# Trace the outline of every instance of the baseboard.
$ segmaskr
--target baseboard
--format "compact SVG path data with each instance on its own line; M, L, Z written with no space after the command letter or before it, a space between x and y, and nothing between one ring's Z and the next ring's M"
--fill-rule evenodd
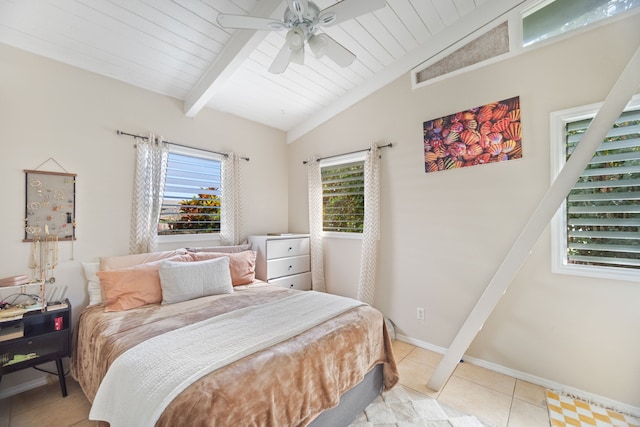
M544 387L551 390L590 402L595 404L618 412L636 417L640 417L640 407L638 407L614 400L582 390L523 372L477 358L465 355L463 361L534 384ZM442 347L408 337L403 335L397 334L395 339L421 348L442 354L446 354L447 348Z
M26 391L46 385L49 383L47 376L43 376L33 380L18 384L14 386L6 388L7 389L0 390L0 400L13 396Z

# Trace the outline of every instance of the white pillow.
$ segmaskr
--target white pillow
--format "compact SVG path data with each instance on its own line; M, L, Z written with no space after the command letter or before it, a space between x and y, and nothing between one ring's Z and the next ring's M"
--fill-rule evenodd
M89 296L89 305L101 304L102 300L102 294L100 280L96 273L99 269L99 262L83 262L82 265L85 277L87 281L87 288Z
M182 262L164 261L159 268L160 281L163 298L162 304L170 304L210 295L233 293L233 289L228 256L204 261Z

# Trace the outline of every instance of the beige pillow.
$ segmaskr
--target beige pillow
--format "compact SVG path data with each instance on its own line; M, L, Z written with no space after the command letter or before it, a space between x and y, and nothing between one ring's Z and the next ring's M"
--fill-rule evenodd
M105 304L105 311L123 311L149 304L160 303L162 300L162 292L158 270L165 259L155 261L126 268L104 271L98 271L96 274L100 279L103 301ZM168 259L175 261L187 262L191 261L190 257L186 255L179 255Z
M233 292L228 257L223 257L209 260L189 262L175 262L168 260L162 262L159 271L160 282L162 290L162 304L171 304L211 295L226 294Z
M89 305L94 305L102 303L102 293L101 289L100 280L96 274L99 268L99 262L83 262L82 266L87 283L87 289L89 297Z
M187 253L185 249L178 249L178 250L155 252L120 256L102 257L100 259L100 271L112 270L126 268L142 264L165 259L179 255L183 255Z
M198 252L189 254L194 261L200 261L224 257L229 257L229 267L233 286L243 285L252 283L255 279L255 268L256 252L251 250L235 253Z

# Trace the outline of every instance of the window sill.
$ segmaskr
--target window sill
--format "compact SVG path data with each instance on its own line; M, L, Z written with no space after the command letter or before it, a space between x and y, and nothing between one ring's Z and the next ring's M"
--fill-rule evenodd
M362 233L351 233L329 232L323 232L322 235L323 238L338 239L357 240L361 240L362 238Z

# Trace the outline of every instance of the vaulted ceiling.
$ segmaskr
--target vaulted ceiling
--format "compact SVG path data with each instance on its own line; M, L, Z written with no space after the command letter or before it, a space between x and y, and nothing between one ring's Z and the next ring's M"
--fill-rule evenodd
M286 131L291 141L398 77L520 5L524 0L389 0L383 8L322 30L356 55L355 62L343 69L326 57L318 59L306 51L304 65L290 64L283 74L270 74L268 68L285 42L286 31L259 31L226 29L217 24L217 16L221 13L261 16L281 20L288 2L283 0L0 0L0 42L40 55L184 101L185 115L194 116L204 107L221 110ZM320 10L332 5L336 0L314 0Z

